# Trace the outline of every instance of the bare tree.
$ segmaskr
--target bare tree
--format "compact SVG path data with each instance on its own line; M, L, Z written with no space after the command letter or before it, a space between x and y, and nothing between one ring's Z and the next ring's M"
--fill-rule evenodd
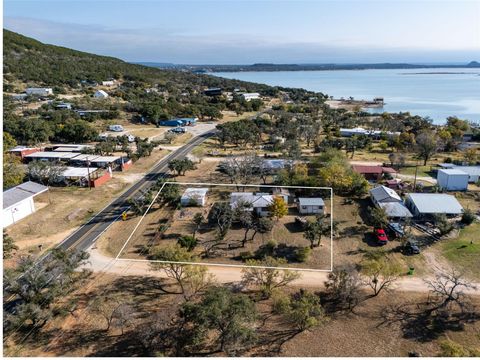
M359 303L361 298L360 293L361 280L357 271L353 268L349 269L345 268L343 269L336 269L332 272L328 274L328 279L325 283L328 298L337 306L343 309L352 310Z
M440 271L436 276L434 280L424 280L430 288L430 300L435 306L431 310L439 310L448 309L451 307L456 306L462 310L462 312L471 308L471 303L469 298L465 291L468 290L475 290L477 287L470 281L464 278L464 274L453 268L447 272L445 271Z

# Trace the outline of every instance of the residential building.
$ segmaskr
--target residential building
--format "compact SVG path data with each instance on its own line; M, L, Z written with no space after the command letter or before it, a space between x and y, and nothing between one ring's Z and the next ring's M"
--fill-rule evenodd
M249 205L245 207L250 211L254 211L260 216L268 216L269 214L268 208L273 202L274 196L269 194L262 193L254 194L251 192L235 192L231 194L230 201L230 206L234 209L241 204L242 206Z
M452 195L433 193L411 193L407 195L405 203L415 217L419 218L432 216L442 214L449 216L455 216L463 213L463 208L456 198Z
M159 125L164 126L190 126L195 125L195 124L198 120L198 118L177 118L175 119L159 121Z
M254 99L260 99L260 94L258 93L244 93L241 95L245 101L250 101Z
M444 169L438 170L437 175L437 183L440 189L450 191L463 191L467 190L468 186L469 179L469 175L463 171L456 168L450 169Z
M400 196L392 189L388 187L382 185L374 188L370 190L370 197L373 203L377 207L382 208L385 212L388 218L394 218L401 219L410 218L413 216L409 210L404 204Z
M351 165L354 171L361 174L368 180L379 182L385 175L392 175L397 173L393 168L380 166L364 165Z
M184 206L205 206L207 197L208 188L187 188L181 197L181 205Z
M28 181L3 192L3 203L2 222L2 226L6 227L17 222L30 215L36 211L34 200L34 197L49 190L48 187L31 181Z
M217 96L222 95L222 88L209 88L204 91L204 94L207 96Z
M44 96L53 95L53 89L51 88L27 88L25 92L26 92L27 95L33 95Z
M308 215L311 214L324 214L325 207L324 200L321 198L318 197L314 198L298 198L298 210L300 214Z
M103 90L98 90L94 93L94 97L98 99L105 99L109 97L108 93L107 93Z

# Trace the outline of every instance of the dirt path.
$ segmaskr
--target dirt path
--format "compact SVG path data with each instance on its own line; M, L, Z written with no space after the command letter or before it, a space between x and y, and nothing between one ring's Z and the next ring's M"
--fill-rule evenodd
M165 277L164 273L160 271L152 271L148 262L144 261L118 260L103 255L95 248L89 250L90 254L89 264L84 267L96 272L102 272L125 276L152 276ZM209 272L213 274L218 282L223 283L237 282L241 280L242 272L242 268L238 267L220 266L214 266L208 265ZM328 277L328 272L305 271L301 271L302 277L294 282L293 285L298 286L316 288L321 288ZM420 292L428 292L429 288L425 282L426 278L410 277L405 276L399 279L395 284L394 289L403 291ZM476 296L480 296L480 282L475 289L470 289L465 292Z

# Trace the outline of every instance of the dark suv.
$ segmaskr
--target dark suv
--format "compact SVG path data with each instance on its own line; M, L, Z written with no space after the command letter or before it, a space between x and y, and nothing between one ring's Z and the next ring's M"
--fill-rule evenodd
M403 250L406 255L409 255L420 254L420 249L417 244L416 244L412 241L406 241L408 242L404 245L404 249Z

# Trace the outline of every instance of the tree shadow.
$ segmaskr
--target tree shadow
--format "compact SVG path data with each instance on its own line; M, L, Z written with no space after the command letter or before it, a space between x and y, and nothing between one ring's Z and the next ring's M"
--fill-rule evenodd
M409 339L424 343L432 341L437 339L448 331L452 331L456 332L465 330L465 324L475 322L480 319L480 315L474 311L454 311L447 309L438 312L428 301L416 304L408 303L407 304L393 305L384 308L379 315L380 321L376 327L399 325L405 339Z

